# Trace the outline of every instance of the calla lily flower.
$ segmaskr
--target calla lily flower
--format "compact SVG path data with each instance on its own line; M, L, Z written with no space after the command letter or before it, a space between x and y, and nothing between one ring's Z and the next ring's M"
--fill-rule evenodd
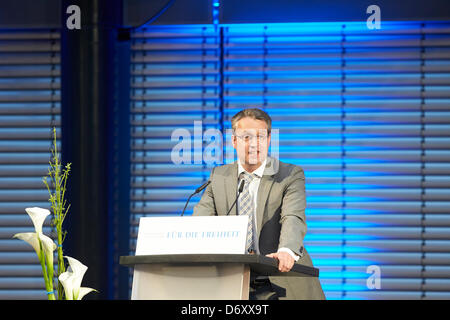
M56 248L56 244L54 243L52 239L45 235L31 232L26 233L16 233L13 237L24 241L30 244L34 249L39 257L41 250L39 240L41 240L42 246L47 260L49 265L53 266L53 252Z
M56 248L56 245L51 238L41 233L36 233L31 232L27 233L19 233L14 235L13 237L18 239L23 240L30 244L34 249L42 266L46 288L49 293L49 299L54 300L53 287L52 280L53 282L53 252Z
M30 244L34 249L38 257L41 264L48 297L49 300L55 300L55 296L53 288L53 267L54 259L53 252L57 247L54 241L49 237L43 234L42 230L45 219L50 214L49 210L36 207L25 209L32 221L36 232L18 233L12 237L25 241ZM76 259L66 256L70 266L66 272L60 274L58 278L64 288L65 294L67 300L80 300L88 293L96 290L91 288L81 287L81 283L85 273L88 268Z
M73 300L73 283L72 285L73 279L73 273L68 271L64 272L65 273L60 274L58 278L64 289L66 300Z
M51 279L53 276L53 263L54 259L53 255L53 251L56 250L56 245L52 239L47 236L43 234L39 234L39 238L41 241L42 246L45 256L47 265L50 272L51 272L50 277Z
M68 300L80 300L87 294L92 291L97 291L91 288L81 287L81 283L84 275L88 268L83 264L77 260L71 257L65 256L65 257L69 262L69 269L65 272L60 275L58 279L64 287L66 298Z
M93 291L97 292L98 291L92 288L84 287L80 287L79 293L77 299L78 300L82 300L83 297L87 294Z
M37 207L32 207L34 208L27 208L25 209L28 214L32 220L33 223L37 234L42 234L42 228L44 221L49 214L50 216L50 212L49 210Z
M29 232L27 233L18 233L13 236L13 238L16 238L24 241L28 243L33 247L39 258L40 258L40 251L41 253L39 241L37 234L38 233Z

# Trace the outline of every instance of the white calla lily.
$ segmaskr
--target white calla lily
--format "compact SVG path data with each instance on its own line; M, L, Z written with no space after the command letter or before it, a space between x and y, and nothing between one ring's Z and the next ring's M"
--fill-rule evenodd
M81 287L81 283L85 273L88 268L83 264L77 260L71 257L65 256L65 257L69 262L69 270L61 274L58 278L64 288L67 301L68 300L80 300L87 294L92 291L96 291L95 289L89 288Z
M56 245L52 239L45 235L31 232L26 233L16 233L13 237L24 241L30 244L38 255L40 258L41 250L39 240L41 240L43 250L47 261L50 266L53 266L53 252L56 248Z
M56 248L56 245L52 239L47 236L43 234L39 234L39 238L41 241L42 246L46 259L47 266L48 266L52 273L53 275L53 263L54 259L53 256L53 252Z
M25 209L32 221L36 232L17 233L13 237L24 241L30 244L34 249L37 254L41 265L48 297L49 300L55 300L55 294L53 288L53 275L54 251L57 247L54 241L49 237L43 234L42 230L45 219L50 214L49 210L36 207ZM67 300L81 300L87 294L96 290L91 288L81 287L82 280L88 268L84 264L73 258L65 256L69 263L68 271L61 273L58 278L64 289ZM61 258L58 254L58 266L62 259L62 250L60 250ZM57 296L61 299L62 295Z
M80 290L82 280L86 271L89 268L77 260L71 257L67 256L64 257L68 260L71 269L74 275L73 282L73 291L74 299L76 300L79 294L79 288Z
M31 232L27 232L29 233L18 233L13 236L13 238L16 238L24 241L30 244L34 249L39 257L40 257L40 248L39 239L37 233Z
M41 234L42 234L42 228L44 221L49 214L50 216L50 212L49 210L37 207L33 207L31 208L27 208L25 209L32 221L36 231L36 233Z
M19 233L14 235L13 237L24 241L30 244L34 249L37 255L41 265L44 277L45 284L48 294L48 298L53 301L55 298L53 291L53 252L56 248L56 245L51 238L48 237L41 233L27 232L29 233Z
M97 290L90 288L84 287L80 287L79 294L77 298L77 300L82 300L83 297L87 294L93 291L97 291Z
M63 286L66 298L66 300L73 300L73 273L68 271L64 272L65 273L60 274L58 278L62 285Z

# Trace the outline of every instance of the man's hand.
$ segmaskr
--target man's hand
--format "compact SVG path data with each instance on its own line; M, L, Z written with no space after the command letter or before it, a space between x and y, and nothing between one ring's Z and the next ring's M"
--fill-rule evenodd
M279 271L283 272L287 272L290 271L293 266L295 261L294 259L289 253L285 252L276 252L278 253L273 253L265 255L268 257L277 259L279 263L278 262L278 267Z

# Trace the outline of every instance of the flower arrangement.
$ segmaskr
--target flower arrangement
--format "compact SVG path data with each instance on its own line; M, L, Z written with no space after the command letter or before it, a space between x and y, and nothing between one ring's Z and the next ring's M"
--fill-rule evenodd
M51 213L49 210L37 207L27 208L25 210L32 220L36 232L19 233L14 235L13 237L27 242L33 247L41 264L48 300L80 300L87 294L96 289L81 287L82 279L88 268L76 259L63 255L63 242L67 234L63 229L62 225L70 206L66 206L65 194L66 190L66 184L70 170L70 163L61 171L62 164L59 159L56 140L56 129L53 127L53 141L52 158L49 164L48 176L44 177L43 181L47 188L50 195L49 199L53 213L53 217L51 225L55 228L56 234L56 243L49 237L43 234L42 226L45 220ZM54 251L57 250L57 271L55 276L54 272ZM69 267L66 272L65 257L69 263ZM54 283L56 277L57 290L54 290Z

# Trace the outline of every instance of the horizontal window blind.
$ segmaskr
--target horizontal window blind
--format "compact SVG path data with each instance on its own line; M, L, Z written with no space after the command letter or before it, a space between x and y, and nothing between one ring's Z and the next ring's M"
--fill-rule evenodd
M0 299L47 299L40 264L32 247L23 241L11 238L17 232L34 232L34 228L30 219L26 213L24 208L37 206L50 209L48 201L49 194L41 179L48 174L48 163L51 157L52 135L52 128L56 127L59 141L60 113L59 30L23 30L1 29L0 34ZM44 231L48 236L51 232L49 217L44 226Z
M304 242L316 267L320 268L320 279L327 299L450 299L450 24L421 22L395 23L383 22L381 30L368 30L365 23L325 23L222 25L224 46L223 87L224 121L244 107L261 107L273 117L273 128L279 129L279 156L281 160L303 166L306 178L308 231ZM373 288L374 273L372 267L380 271L381 288Z
M221 129L220 106L220 40L217 28L211 25L187 25L185 26L153 26L149 28L141 28L132 33L131 82L131 163L131 237L130 250L134 255L139 218L144 216L181 215L187 197L199 186L208 179L211 166L202 161L205 144L202 134L209 129ZM184 214L189 215L200 197L196 196L192 198ZM181 148L180 143L186 143L185 148Z
M194 121L202 121L202 128L220 128L228 140L231 116L244 107L261 107L273 117L273 132L271 153L284 161L302 166L306 174L308 232L304 243L321 273L320 280L328 299L450 299L450 196L450 27L449 23L403 22L384 23L381 30L367 30L365 23L315 23L179 26L142 28L133 33L132 82L132 208L131 253L134 248L139 217L146 215L174 215L179 213L191 191L208 177L211 165L194 161L195 156L205 151L205 140L200 148L193 141L191 163L175 165L170 158L178 141L170 138L176 129L187 129L195 141ZM232 147L226 143L224 150L227 162L234 160ZM373 268L378 269L381 288L373 287L375 276ZM188 208L190 214L197 197Z

